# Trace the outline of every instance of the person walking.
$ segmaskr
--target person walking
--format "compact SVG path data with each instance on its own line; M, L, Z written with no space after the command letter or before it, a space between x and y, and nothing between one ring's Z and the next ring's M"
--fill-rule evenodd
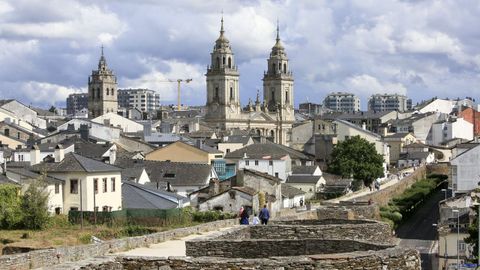
M268 221L270 217L269 211L268 210L265 204L264 206L261 210L259 214L259 217L262 225L267 225Z
M240 220L240 224L243 225L249 225L249 217L248 210L246 209L244 209L241 214L240 218L241 218Z

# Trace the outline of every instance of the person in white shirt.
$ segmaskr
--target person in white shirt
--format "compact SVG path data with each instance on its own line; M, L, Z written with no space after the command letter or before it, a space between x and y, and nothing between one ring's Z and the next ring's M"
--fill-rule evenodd
M257 225L261 222L260 221L258 217L257 214L254 214L253 220L252 223L253 225Z

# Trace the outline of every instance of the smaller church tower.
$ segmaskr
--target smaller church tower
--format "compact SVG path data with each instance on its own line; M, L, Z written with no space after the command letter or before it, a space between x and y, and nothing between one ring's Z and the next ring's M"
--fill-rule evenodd
M220 122L238 118L241 112L239 92L239 73L236 64L233 52L228 39L226 38L223 25L223 18L222 16L221 23L220 35L216 41L211 56L211 63L207 69L206 77L207 91L207 103L206 101L207 112L205 118L206 121Z
M294 83L293 75L289 68L288 60L285 49L281 43L279 35L279 27L277 22L276 42L272 49L268 62L268 68L264 75L263 81L264 95L264 99L270 112L276 112L279 116L281 121L294 121L293 81Z
M88 90L89 98L88 102L89 118L94 118L110 112L117 113L118 108L117 93L117 81L113 71L108 68L106 60L104 56L103 47L102 45L101 52L101 56L98 65L98 70L92 70L92 73L88 80Z

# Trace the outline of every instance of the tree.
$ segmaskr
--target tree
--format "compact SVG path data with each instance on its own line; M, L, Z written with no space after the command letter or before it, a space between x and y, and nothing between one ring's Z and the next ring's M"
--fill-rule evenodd
M56 107L52 105L49 109L48 111L54 113L56 112Z
M23 219L23 215L22 211L20 207L21 201L20 192L20 188L12 184L7 184L3 185L0 185L0 228L6 229L10 229L19 227Z
M344 177L349 177L353 176L353 179L362 180L365 185L368 186L377 178L381 177L383 174L383 157L377 153L374 144L367 141L359 136L355 136L338 143L334 148L331 155L331 161L328 167L328 171L332 173L341 175Z
M23 220L23 224L26 229L31 229L35 230L44 229L47 225L50 217L48 211L48 201L49 195L46 191L45 177L43 174L42 177L33 181L32 182L22 197L21 206L24 216Z

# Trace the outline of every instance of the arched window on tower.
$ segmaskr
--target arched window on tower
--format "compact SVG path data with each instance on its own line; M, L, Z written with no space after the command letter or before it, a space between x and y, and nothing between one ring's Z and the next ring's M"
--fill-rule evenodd
M234 100L232 99L234 99L234 94L233 87L230 87L230 99Z
M216 68L220 68L220 60L218 56L216 59Z
M100 88L97 88L97 98L100 99L101 95L101 93Z
M112 88L111 91L111 95L114 96L114 88Z
M284 73L287 73L287 66L285 62L283 65Z
M273 74L276 74L276 66L274 62L272 65L272 68Z
M289 103L289 92L290 91L286 90L285 95L285 101L288 105Z
M224 58L223 56L222 62L223 66L225 66L226 62L225 56Z
M228 68L232 68L231 57L229 57L228 60Z
M271 101L274 101L275 99L275 91L273 87L271 90Z
M219 98L219 88L217 87L215 87L214 97L217 99Z
M106 94L108 97L109 93L109 88L107 88L106 90Z

